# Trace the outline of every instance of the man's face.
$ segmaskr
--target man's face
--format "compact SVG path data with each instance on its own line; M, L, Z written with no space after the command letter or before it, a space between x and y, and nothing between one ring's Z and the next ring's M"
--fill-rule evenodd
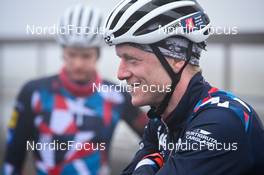
M154 54L146 52L126 44L116 46L116 53L121 59L118 71L118 78L121 80L126 80L128 85L131 85L135 84L134 88L132 88L131 97L132 95L132 104L136 106L153 105L158 105L163 99L166 93L167 92L160 92L164 87L164 91L167 86L171 84L171 80L164 69L161 65L159 61ZM150 87L148 89L152 86L160 89L154 92L149 90L146 91L146 87Z
M85 83L92 79L94 77L96 70L96 64L98 57L98 55L97 48L81 48L65 47L63 50L63 54L66 71L68 75L71 80L76 82Z

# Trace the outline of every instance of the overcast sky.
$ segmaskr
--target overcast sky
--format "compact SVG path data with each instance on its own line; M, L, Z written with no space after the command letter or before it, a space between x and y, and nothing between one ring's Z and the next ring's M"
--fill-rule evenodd
M26 25L36 25L49 26L57 23L58 19L65 9L69 6L80 2L88 4L101 8L106 15L114 6L120 0L91 0L89 1L77 0L8 0L1 0L0 13L0 19L1 23L0 32L0 37L7 36L26 36ZM264 2L263 0L253 0L249 1L235 0L200 0L200 2L209 15L214 26L225 26L238 27L239 32L250 31L254 32L257 31L264 31L264 24L263 20L264 14L263 12Z

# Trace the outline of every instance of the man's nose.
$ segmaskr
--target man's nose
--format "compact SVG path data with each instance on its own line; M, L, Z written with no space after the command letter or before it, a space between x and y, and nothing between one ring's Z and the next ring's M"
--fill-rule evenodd
M83 66L83 60L80 56L76 56L76 58L74 60L74 65L77 69L78 68Z
M117 76L119 80L124 80L130 77L132 74L128 69L128 67L127 67L125 62L122 58L121 61L119 65L118 70Z

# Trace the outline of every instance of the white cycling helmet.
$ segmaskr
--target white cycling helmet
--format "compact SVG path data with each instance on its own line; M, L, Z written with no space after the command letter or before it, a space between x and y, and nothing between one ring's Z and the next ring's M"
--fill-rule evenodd
M64 14L61 18L59 23L60 31L64 31L65 32L60 32L57 38L58 42L63 46L78 47L82 47L86 48L93 47L98 47L102 44L103 37L101 29L102 20L103 20L101 13L98 9L88 6L80 4L78 4L67 9Z
M199 43L205 41L209 37L210 21L207 15L198 3L194 0L124 0L116 6L107 19L105 27L105 34L104 38L107 44L112 45L129 42L131 43L146 44L152 44L172 36L182 36L195 43Z

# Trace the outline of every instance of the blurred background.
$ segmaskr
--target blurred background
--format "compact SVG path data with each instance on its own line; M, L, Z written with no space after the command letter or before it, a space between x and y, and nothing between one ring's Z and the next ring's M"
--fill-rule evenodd
M43 26L51 26L56 25L59 18L67 7L80 2L98 7L107 15L109 12L119 0L59 0L55 1L51 0L1 0L0 11L0 135L0 165L1 167L5 143L6 126L14 104L14 99L22 85L27 81L38 77L51 75L58 72L62 64L61 48L56 44L54 35L42 35L40 36L28 34L26 30L27 25ZM239 0L235 0L231 1L227 0L216 1L206 0L200 0L200 2L209 15L214 26L221 29L224 34L211 36L208 42L207 51L202 54L201 65L205 78L213 85L223 89L232 91L253 106L264 122L264 93L263 89L264 85L264 29L263 12L264 0L254 0L246 2ZM113 174L117 174L127 163L132 157L134 152L138 149L138 139L135 134L131 132L124 122L120 122L115 132L114 139L112 146L112 158ZM115 59L114 48L105 46L98 66L99 72L104 78L117 82L116 75L117 67L119 59ZM32 166L29 162L27 166L28 175L32 174ZM232 28L238 32L232 34Z

